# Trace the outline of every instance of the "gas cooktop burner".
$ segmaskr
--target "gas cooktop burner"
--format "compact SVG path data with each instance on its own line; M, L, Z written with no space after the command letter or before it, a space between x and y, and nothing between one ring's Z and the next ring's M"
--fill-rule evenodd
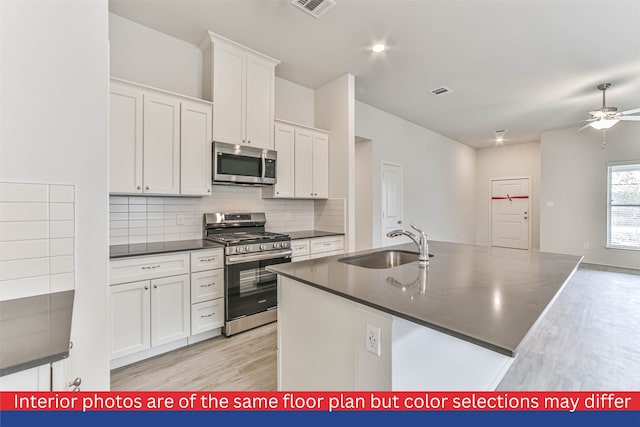
M209 234L206 239L231 245L231 244L255 242L278 240L288 239L290 237L284 234L269 232L225 232L227 233Z

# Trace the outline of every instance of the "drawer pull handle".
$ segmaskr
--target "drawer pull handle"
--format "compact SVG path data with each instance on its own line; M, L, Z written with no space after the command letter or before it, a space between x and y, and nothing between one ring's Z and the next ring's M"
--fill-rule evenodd
M215 260L217 258L215 257L211 257L213 258L200 259L201 262L210 262Z
M215 316L215 313L211 313L206 315L202 315L199 317L204 318L208 318L213 316L214 314Z
M203 288L204 288L213 286L215 283L210 283L208 284L203 284L199 286Z
M263 300L259 300L258 303L261 304L266 302L268 300L264 299Z
M155 269L161 267L161 265L155 265L153 266L143 266L142 269L144 270Z
M331 242L328 242L324 243L324 246L330 246L333 244Z

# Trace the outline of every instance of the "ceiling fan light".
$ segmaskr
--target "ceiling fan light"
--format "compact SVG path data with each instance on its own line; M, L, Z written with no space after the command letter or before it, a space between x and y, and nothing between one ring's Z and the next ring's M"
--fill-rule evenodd
M596 120L588 124L592 127L595 129L599 130L608 129L612 127L619 122L619 119L603 119L599 120Z

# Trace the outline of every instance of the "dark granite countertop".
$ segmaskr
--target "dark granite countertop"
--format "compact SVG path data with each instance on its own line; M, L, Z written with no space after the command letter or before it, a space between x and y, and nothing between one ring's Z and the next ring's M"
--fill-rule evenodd
M0 376L3 376L67 358L69 354L70 334L74 296L74 291L61 292L5 301L0 302Z
M290 236L292 240L314 238L332 236L341 236L345 234L342 232L334 232L315 230L307 230L303 231L299 231L286 233Z
M429 269L425 271L414 262L388 269L370 269L338 262L344 255L270 266L269 270L326 291L460 338L509 356L515 356L519 345L552 303L581 261L582 257L541 252L439 242L430 242L430 253L435 255L430 261ZM411 243L390 248L415 252L417 247ZM357 253L362 254L389 248L380 248Z
M206 240L185 240L183 241L177 241L159 242L124 245L118 245L110 246L110 259L167 253L170 252L189 251L222 247L222 245Z

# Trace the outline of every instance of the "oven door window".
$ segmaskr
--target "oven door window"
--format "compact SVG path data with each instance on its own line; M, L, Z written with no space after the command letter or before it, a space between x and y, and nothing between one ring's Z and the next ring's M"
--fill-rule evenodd
M243 263L226 266L226 284L227 288L226 301L226 316L228 321L238 318L262 312L277 306L277 275L266 270L267 266L286 262L290 262L290 258L277 258Z
M217 174L254 177L262 177L262 158L223 153L218 153L217 168Z

